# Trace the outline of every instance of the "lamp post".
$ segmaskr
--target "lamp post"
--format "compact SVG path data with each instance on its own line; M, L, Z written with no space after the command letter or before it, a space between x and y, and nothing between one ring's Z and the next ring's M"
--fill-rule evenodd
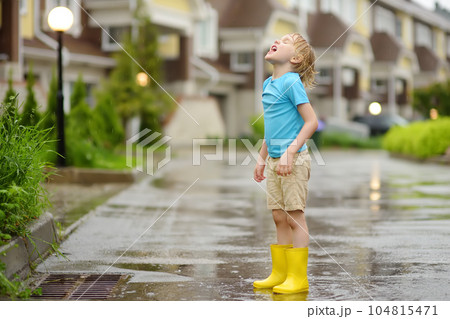
M48 24L52 30L57 33L58 45L58 80L57 103L56 115L57 123L57 140L58 138L57 151L60 155L58 158L58 166L64 167L66 164L65 155L66 157L65 144L64 122L63 89L63 78L62 55L62 34L72 26L74 20L72 12L66 7L59 6L52 9L48 16Z

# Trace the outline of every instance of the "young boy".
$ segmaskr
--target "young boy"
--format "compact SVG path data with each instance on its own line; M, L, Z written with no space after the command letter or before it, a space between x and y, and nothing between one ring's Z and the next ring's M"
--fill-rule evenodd
M271 209L276 228L277 238L277 245L271 245L272 267L272 273L267 279L253 282L255 288L273 288L274 293L296 293L309 290L309 286L306 273L308 256L309 235L304 213L307 195L307 185L310 175L310 164L311 160L305 142L317 129L318 123L315 113L306 94L304 86L313 88L315 71L314 67L315 56L311 47L299 33L285 35L274 43L264 59L273 65L273 75L264 81L262 99L264 110L265 137L254 172L255 181L260 182L265 179L264 173L267 158L267 199L268 209Z

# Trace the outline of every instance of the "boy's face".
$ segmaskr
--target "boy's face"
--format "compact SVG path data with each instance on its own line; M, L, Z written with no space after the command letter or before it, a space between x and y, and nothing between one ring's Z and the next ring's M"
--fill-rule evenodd
M287 34L280 39L275 41L266 55L265 60L272 64L282 64L291 62L295 62L295 55L294 36L290 34Z

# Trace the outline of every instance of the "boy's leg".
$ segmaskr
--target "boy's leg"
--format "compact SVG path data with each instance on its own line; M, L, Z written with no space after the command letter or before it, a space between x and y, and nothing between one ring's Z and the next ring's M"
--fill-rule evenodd
M304 212L301 210L297 210L293 211L286 212L288 213L287 220L289 227L291 228L294 248L307 247L309 246L309 233L306 221ZM284 211L283 213L287 215Z
M292 231L289 223L288 222L288 218L289 218L285 211L280 209L273 209L272 211L273 217L274 223L275 221L277 236L277 244L280 245L285 245L292 244Z

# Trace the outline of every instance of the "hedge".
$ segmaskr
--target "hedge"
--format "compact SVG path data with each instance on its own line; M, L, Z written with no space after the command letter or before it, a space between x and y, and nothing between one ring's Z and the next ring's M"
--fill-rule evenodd
M450 117L443 117L436 120L429 120L421 122L415 122L407 126L401 127L397 126L390 129L383 139L382 144L383 148L393 153L409 155L416 157L420 159L424 159L445 154L450 145Z

